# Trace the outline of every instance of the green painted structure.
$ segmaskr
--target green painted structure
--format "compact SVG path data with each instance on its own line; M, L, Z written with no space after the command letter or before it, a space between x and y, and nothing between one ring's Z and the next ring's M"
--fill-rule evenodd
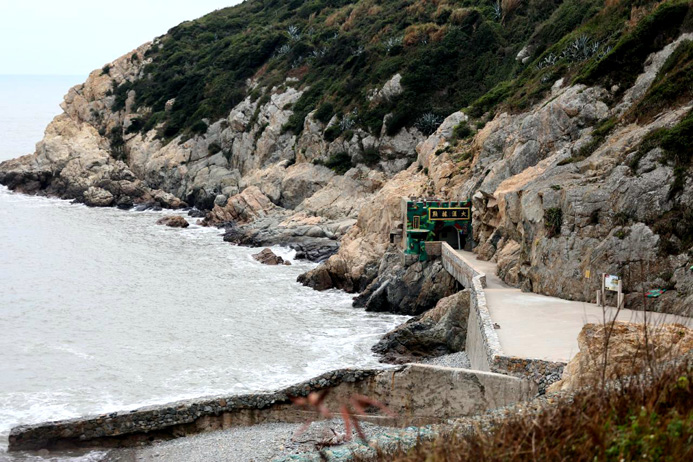
M425 246L425 242L444 241L457 249L462 249L471 242L472 230L471 201L451 201L429 200L414 201L406 200L406 221L404 241L406 254L419 255L420 261L426 261L428 257Z

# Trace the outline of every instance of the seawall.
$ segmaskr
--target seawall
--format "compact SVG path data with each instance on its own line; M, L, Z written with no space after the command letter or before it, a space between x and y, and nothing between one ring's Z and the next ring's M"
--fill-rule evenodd
M310 380L275 392L202 398L143 408L135 410L13 428L9 438L9 450L61 449L99 447L127 447L204 432L271 422L300 422L319 417L314 410L301 408L291 403L291 397L303 397L313 392L329 391L324 402L328 408L334 412L354 394L362 394L386 404L396 415L396 419L377 415L377 409L369 410L363 419L394 426L419 425L440 422L450 418L477 414L495 408L530 399L536 392L536 386L532 382L513 377L487 372L422 365L407 365L396 368L363 370L346 369L327 373Z

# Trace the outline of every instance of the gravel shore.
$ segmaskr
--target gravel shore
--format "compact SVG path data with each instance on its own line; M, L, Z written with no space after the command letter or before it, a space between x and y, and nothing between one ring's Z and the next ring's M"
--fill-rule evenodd
M349 460L352 452L364 452L369 450L368 446L356 440L345 444L345 430L343 421L339 419L314 422L303 432L299 433L304 424L276 423L256 425L251 427L238 427L216 432L198 434L172 440L160 442L145 447L110 450L102 462L147 462L151 461L172 462L257 462L280 461L304 461L321 460L317 450L325 446L324 451L330 460ZM432 427L400 429L361 423L371 444L384 448L401 445L413 444L421 434L433 435ZM466 352L460 352L420 361L425 364L459 368L471 368Z
M270 423L247 427L239 427L221 431L199 434L157 443L145 447L112 450L104 457L103 462L143 462L147 461L176 462L263 462L314 452L319 445L343 443L345 431L343 421L335 419L329 421L313 422L305 432L298 434L303 424ZM391 430L389 428L363 423L364 431L369 438Z

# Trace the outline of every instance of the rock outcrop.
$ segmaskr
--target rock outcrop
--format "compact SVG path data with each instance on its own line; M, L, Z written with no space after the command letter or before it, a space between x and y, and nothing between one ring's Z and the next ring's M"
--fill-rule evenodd
M281 256L277 256L271 249L265 248L260 252L252 256L257 261L263 264L272 266L283 265L291 265L291 262L284 260Z
M373 351L382 356L382 362L401 364L437 356L463 351L465 347L470 301L469 291L465 290L441 299L434 308L421 315L411 319L406 323L389 332L373 347Z
M311 67L299 66L265 81L258 75L248 79L228 113L167 134L153 113L168 114L181 104L176 98L149 108L130 85L147 79L146 68L163 43L146 44L91 74L85 83L70 89L62 106L64 113L52 120L34 154L0 164L0 182L19 192L58 196L93 206L195 208L210 212L202 223L224 227L227 242L262 247L280 244L294 247L300 255L324 263L299 278L302 283L317 289L337 288L356 293L368 289L369 309L401 309L418 314L436 301L413 302L406 297L425 270L411 266L387 282L379 275L391 230L402 224L401 196L473 201L473 229L479 257L497 262L501 277L508 283L534 292L580 300L593 300L600 272L623 275L627 306L639 306L642 287L668 289L662 296L650 302L649 309L689 314L693 303L693 277L686 234L693 205L693 182L689 164L676 166L664 161L661 147L639 152L650 133L673 127L690 114L693 106L687 92L653 117L638 119L632 111L661 76L662 67L692 36L666 37L667 44L643 62L643 71L630 88L569 83L558 78L540 103L515 106L515 112L489 113L471 120L472 111L451 113L440 125L438 115L429 112L430 128L420 120L395 129L391 104L412 93L405 71L394 69L378 83L362 88L369 114L348 113L319 114L319 105L333 96L311 94L311 87L296 76ZM535 44L528 42L517 58L522 62L532 59Z
M457 291L458 282L443 267L440 259L424 262L417 261L406 263L403 254L397 249L392 249L382 258L377 277L355 300L354 306L366 307L366 311L377 312L390 312L416 316L433 308L440 299L450 296Z
M617 322L612 326L589 324L584 326L578 337L579 352L566 366L561 380L551 385L548 391L574 390L582 386L600 384L603 376L607 381L621 379L638 373L650 367L658 368L662 363L673 361L682 356L689 354L693 349L693 330L679 324L648 325Z
M174 228L185 228L189 227L189 223L184 217L176 215L167 216L160 218L157 222L157 224L166 226Z

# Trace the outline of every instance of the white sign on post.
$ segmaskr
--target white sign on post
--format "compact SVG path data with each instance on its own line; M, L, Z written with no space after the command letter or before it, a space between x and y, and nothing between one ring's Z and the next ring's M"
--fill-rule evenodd
M624 302L624 296L622 292L622 283L621 279L617 276L613 275L602 274L602 285L601 290L597 290L597 304L600 306L606 306L606 291L617 292L617 307L622 307Z
M605 289L610 291L617 292L619 291L619 285L620 279L618 276L610 275L605 275L604 281Z

